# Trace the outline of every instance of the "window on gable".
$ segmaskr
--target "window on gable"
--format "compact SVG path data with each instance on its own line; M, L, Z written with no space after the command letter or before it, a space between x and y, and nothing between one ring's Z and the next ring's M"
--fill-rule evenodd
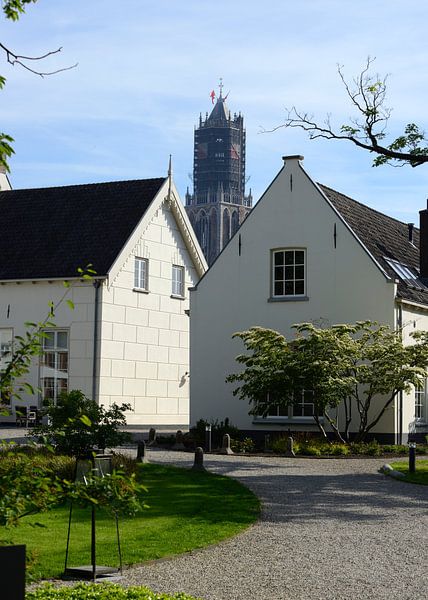
M46 336L43 340L43 352L41 360L40 381L40 385L43 399L56 404L60 393L68 391L68 341L69 335L67 330L50 330L45 332Z
M184 281L185 271L183 266L172 265L172 296L183 298L184 296Z
M148 259L136 257L135 259L134 276L134 289L148 291Z
M282 249L273 251L272 297L304 296L306 292L305 285L305 249Z

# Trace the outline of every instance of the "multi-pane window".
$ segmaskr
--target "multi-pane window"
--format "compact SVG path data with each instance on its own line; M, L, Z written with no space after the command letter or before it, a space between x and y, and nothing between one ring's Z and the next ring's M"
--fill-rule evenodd
M47 330L46 336L43 340L43 352L41 361L40 380L40 385L43 398L55 404L60 394L68 390L68 331L62 330Z
M148 259L136 257L135 259L134 274L134 288L141 290L148 291Z
M184 297L184 277L185 273L184 271L184 267L176 265L172 265L172 295L175 296Z
M313 417L314 413L313 391L309 390L303 390L298 401L297 398L292 406L278 404L278 406L272 406L265 417L284 417L290 419L304 417Z
M6 369L11 359L12 355L13 347L13 332L12 328L0 328L0 373ZM1 391L0 404L10 404L11 396L11 390L6 388L5 385Z
M420 385L415 387L415 414L414 416L416 421L420 421L424 419L425 415L424 413L426 392L426 381Z
M293 403L292 412L293 417L312 417L314 414L313 391L309 390L303 390L302 392L300 401L294 404Z
M301 249L289 249L285 250L277 250L273 252L273 291L273 297L300 296L305 295L305 250Z

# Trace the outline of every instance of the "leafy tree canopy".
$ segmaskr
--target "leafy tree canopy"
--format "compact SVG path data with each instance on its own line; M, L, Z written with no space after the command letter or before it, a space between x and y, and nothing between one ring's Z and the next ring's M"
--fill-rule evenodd
M248 353L239 355L236 360L244 367L242 371L228 376L227 381L238 384L232 394L251 403L251 414L266 416L271 410L295 404L301 399L303 390L313 391L314 419L321 432L326 436L323 423L327 422L341 441L348 441L352 422L357 430L357 440L362 440L375 426L400 392L410 392L413 386L417 386L426 375L428 367L428 332L412 332L413 344L404 347L400 331L393 331L387 326L365 321L353 324L337 325L325 328L319 328L310 323L295 325L296 336L289 341L281 334L272 330L256 327L233 335L243 341ZM344 419L339 423L336 408L343 404Z

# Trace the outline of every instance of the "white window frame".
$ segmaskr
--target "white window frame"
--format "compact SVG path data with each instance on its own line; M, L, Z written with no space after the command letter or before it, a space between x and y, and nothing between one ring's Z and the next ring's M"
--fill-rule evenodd
M68 329L55 329L46 329L44 332L48 337L43 338L43 351L40 363L40 387L42 396L42 400L48 400L56 405L60 393L68 391L69 365L69 348L70 334ZM66 335L66 346L58 344L59 335ZM53 359L52 364L46 364L46 355L51 354ZM62 366L63 355L66 355L66 370ZM46 386L47 380L52 380L52 385ZM52 394L46 394L47 389L52 390ZM53 338L53 344L48 343ZM66 384L59 385L60 381Z
M415 386L414 393L414 416L415 422L425 422L426 418L426 408L427 404L426 400L427 394L427 381L426 380L419 386Z
M184 298L185 274L185 270L184 266L173 264L172 267L172 291L171 296L177 298Z
M313 392L310 390L302 390L302 397L301 402L283 407L278 406L276 411L272 411L272 413L265 416L258 416L254 419L257 421L278 421L280 420L288 422L303 422L312 421L314 416L314 402L308 402L305 396L310 393L313 399ZM304 413L304 406L312 405L313 409L311 415L301 415L295 414L295 406L302 406ZM323 421L322 416L319 421Z
M6 369L11 360L13 353L13 328L9 327L0 328L0 373ZM3 391L0 397L0 405L11 405L11 390L3 390Z
M307 253L305 248L292 247L290 248L280 248L271 250L271 297L275 299L279 298L282 299L306 298L306 275ZM290 277L285 271L291 269L293 271ZM302 257L296 257L297 253L302 254ZM292 253L292 262L288 261ZM281 292L276 288L282 286ZM280 260L282 254L282 262Z
M149 262L147 258L135 257L134 270L134 290L138 291L149 292Z

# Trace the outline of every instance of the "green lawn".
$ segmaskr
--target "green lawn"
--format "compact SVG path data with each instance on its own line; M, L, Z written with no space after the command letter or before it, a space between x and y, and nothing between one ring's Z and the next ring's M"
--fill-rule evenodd
M254 522L258 517L260 507L258 499L245 487L233 479L208 473L152 464L140 465L140 479L149 490L144 499L150 507L134 518L120 520L120 536L124 564L132 564L180 553L211 544L234 535ZM63 573L69 512L68 507L61 507L43 514L23 519L18 527L10 530L8 537L15 543L27 543L27 552L34 556L33 576L38 579L57 576ZM90 511L74 508L68 566L77 566L90 563ZM97 565L118 566L115 522L109 515L97 514ZM30 525L36 521L46 526L41 528Z
M428 460L424 459L416 459L416 468L415 473L409 473L408 468L408 461L404 462L396 462L390 464L394 469L403 473L407 476L403 481L425 485L428 485Z

